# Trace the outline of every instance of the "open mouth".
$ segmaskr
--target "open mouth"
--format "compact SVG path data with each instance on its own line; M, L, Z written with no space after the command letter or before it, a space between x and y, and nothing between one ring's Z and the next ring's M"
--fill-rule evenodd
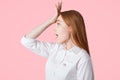
M58 34L54 34L56 35L57 38L58 36Z
M58 34L55 35L58 37Z

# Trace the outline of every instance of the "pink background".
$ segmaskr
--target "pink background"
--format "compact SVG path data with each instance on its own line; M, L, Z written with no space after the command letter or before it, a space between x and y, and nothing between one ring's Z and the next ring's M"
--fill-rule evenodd
M45 64L47 60L46 58L37 55L29 51L20 44L20 40L24 34L25 34L33 29L33 28L42 23L52 16L54 14L55 10L54 3L53 5L52 0L0 0L0 80L45 80ZM120 57L120 47L119 49L120 43L120 36L119 38L120 30L120 1L118 0L63 0L63 6L62 11L66 10L73 9L77 10L81 12L84 18L86 24L86 28L88 37L89 45L93 63L95 76L95 80L120 80ZM55 25L53 25L47 29L38 39L41 40L48 41L50 42L55 41L55 37L52 31Z

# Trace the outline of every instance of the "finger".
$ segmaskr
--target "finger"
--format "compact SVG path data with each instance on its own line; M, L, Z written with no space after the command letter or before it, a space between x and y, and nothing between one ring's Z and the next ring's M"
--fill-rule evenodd
M59 14L60 11L60 4L59 2L57 8Z
M63 2L59 2L58 5L58 10L61 11L62 3Z

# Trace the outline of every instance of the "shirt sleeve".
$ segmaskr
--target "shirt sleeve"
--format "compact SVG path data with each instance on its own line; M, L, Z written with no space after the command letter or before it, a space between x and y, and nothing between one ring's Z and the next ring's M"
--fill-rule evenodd
M94 76L93 67L91 61L91 59L83 60L85 59L81 60L78 64L78 65L77 69L78 67L77 74L77 80L94 80Z
M36 54L44 57L47 58L52 54L51 51L53 48L54 47L58 46L57 45L56 43L50 42L52 43L48 42L45 42L37 40L32 38L28 38L24 35L21 40L22 41L20 41L22 45L28 49Z

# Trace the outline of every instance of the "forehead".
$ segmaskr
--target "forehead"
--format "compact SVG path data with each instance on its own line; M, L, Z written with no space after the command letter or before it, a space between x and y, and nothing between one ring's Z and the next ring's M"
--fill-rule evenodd
M64 22L61 15L57 18L57 22Z

